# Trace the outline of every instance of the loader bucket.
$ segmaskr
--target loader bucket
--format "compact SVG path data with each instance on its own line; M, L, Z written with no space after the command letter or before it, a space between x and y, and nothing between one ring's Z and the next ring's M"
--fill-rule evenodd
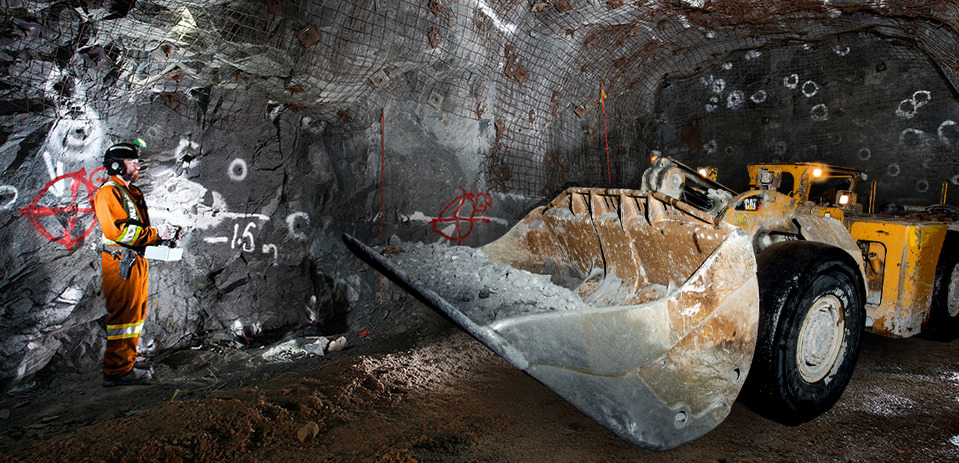
M379 253L347 235L343 237L352 251L428 305L449 318L516 367L527 372L602 425L629 442L648 449L668 449L697 438L715 427L727 416L748 372L757 336L758 296L754 253L745 232L661 194L643 191L575 188L564 191L548 205L536 209L501 238L479 249L442 245L408 244Z

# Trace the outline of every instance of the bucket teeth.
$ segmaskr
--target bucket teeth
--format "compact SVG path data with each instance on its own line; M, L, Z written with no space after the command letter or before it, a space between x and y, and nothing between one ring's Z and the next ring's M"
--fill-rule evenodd
M629 442L650 449L672 448L707 433L725 418L740 389L752 359L758 323L758 295L754 258L748 238L741 230L696 213L651 192L575 188L566 191L546 206L537 208L501 238L479 249L415 244L402 252L384 256L347 236L347 245L359 256L513 364L542 382L576 407Z

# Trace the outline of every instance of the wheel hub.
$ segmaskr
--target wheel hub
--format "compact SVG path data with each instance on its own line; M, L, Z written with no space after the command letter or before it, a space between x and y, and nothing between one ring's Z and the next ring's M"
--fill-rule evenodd
M827 294L815 300L803 321L799 336L796 357L799 372L802 379L809 383L814 383L822 380L829 374L840 354L844 332L843 304L835 295Z

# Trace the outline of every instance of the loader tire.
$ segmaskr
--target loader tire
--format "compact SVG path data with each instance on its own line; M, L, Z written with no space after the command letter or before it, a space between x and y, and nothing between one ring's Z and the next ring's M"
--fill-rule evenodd
M951 341L959 337L959 232L949 231L947 235L937 263L936 273L933 284L933 291L929 319L924 325L921 332L923 337L934 340L946 342Z
M757 272L760 295L759 335L755 355L741 397L748 406L761 415L785 424L796 425L810 420L831 408L841 395L851 377L856 362L865 321L863 281L856 263L849 254L838 248L821 243L805 241L790 241L772 245L757 256Z

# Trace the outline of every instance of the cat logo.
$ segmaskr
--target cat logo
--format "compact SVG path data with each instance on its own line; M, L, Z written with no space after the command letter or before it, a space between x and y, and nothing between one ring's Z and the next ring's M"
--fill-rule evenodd
M760 206L762 205L762 199L754 196L751 198L745 198L742 203L740 203L736 210L743 211L758 211Z

